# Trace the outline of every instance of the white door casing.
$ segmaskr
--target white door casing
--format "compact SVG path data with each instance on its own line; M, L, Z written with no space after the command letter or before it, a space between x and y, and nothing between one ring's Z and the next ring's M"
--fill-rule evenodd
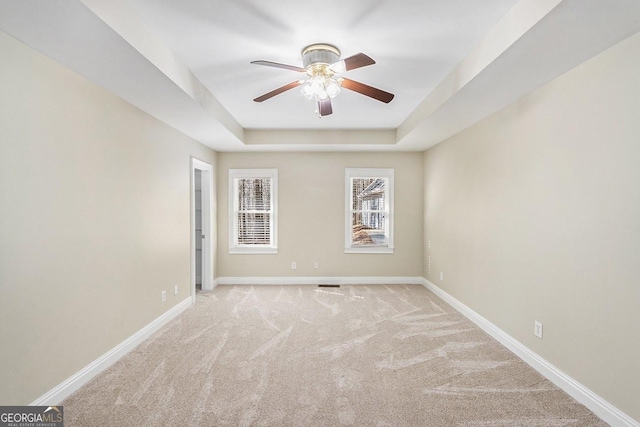
M191 157L191 271L191 296L195 302L196 282L196 241L195 194L195 188L196 170L201 171L202 223L202 290L209 290L213 289L213 260L215 237L213 224L214 202L213 191L214 187L213 177L214 179L213 166L207 163Z

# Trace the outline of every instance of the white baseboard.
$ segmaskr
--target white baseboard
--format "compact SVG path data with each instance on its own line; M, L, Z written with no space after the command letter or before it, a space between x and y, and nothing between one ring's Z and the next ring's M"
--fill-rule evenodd
M423 279L423 285L481 328L541 374L567 393L613 427L640 427L639 423L627 415L583 385L563 372L470 308L426 279Z
M215 281L216 285L310 285L327 284L350 285L364 284L365 285L392 284L424 284L424 279L421 277L218 277Z
M105 370L170 321L175 318L192 304L192 298L188 297L137 332L75 374L34 401L29 405L34 406L44 406L57 405L74 392L87 383L98 374Z
M219 277L214 280L214 288L219 285L293 285L342 284L346 285L365 284L377 285L382 284L418 284L423 285L473 322L548 379L613 427L640 427L639 423L535 353L489 321L429 281L421 277ZM189 307L192 303L192 298L188 297L127 339L60 384L31 403L32 406L56 405L110 366L154 333Z

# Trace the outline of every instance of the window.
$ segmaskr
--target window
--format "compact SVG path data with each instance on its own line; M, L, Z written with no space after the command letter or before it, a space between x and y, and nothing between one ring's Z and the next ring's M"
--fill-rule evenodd
M234 254L249 253L253 254L264 253L277 253L277 169L229 169L229 193L230 197L229 206L230 211L229 224L229 253Z
M394 169L345 169L345 176L345 253L393 253L393 189Z

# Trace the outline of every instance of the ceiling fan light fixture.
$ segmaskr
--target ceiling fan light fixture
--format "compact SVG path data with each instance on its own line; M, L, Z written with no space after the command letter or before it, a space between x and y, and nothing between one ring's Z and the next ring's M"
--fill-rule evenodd
M317 99L324 100L336 97L340 92L340 85L339 81L331 77L321 75L319 76L315 76L303 82L303 86L301 91L305 97L312 100L315 96Z
M302 89L301 91L305 97L306 97L310 100L313 98L314 94L314 93L310 85L308 84L304 84Z
M309 84L314 94L319 94L324 88L324 79L320 76L315 76L310 79L310 83Z
M330 98L335 98L340 92L340 87L339 82L332 78L327 81L325 88L326 92Z
M302 86L301 91L304 96L310 100L314 100L317 106L316 112L321 117L333 114L331 99L339 95L342 88L353 91L382 102L388 103L394 98L393 94L359 82L339 76L344 72L375 64L375 61L364 53L359 53L340 60L340 50L332 45L320 43L310 45L304 48L301 53L304 68L270 61L259 60L250 62L254 64L286 69L306 74L307 78L292 82L254 99L255 102L262 102L295 87Z

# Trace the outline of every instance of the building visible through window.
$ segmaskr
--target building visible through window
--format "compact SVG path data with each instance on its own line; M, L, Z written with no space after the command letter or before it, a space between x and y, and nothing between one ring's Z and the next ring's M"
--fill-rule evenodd
M346 169L346 192L348 196L346 200L347 205L345 234L345 252L393 252L393 223L392 218L393 212L392 207L393 169Z

